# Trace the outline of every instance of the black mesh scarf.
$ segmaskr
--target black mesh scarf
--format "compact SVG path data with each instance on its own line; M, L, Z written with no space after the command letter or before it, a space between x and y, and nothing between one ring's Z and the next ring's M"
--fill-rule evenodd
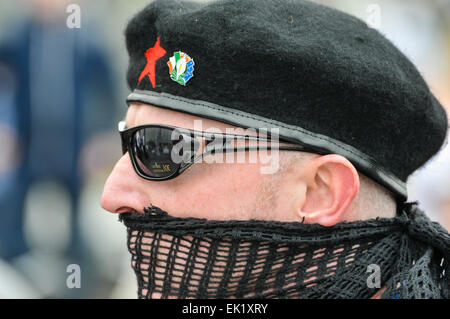
M381 287L386 287L380 298L450 298L449 266L450 254L450 235L437 223L431 222L417 207L416 203L403 204L397 217L389 219L376 218L372 220L338 224L332 227L295 223L259 221L210 221L203 219L172 217L155 206L145 210L145 214L131 213L120 214L119 218L128 229L128 248L132 255L132 266L137 276L139 298L149 298L157 294L164 298L370 298L380 290L367 285L368 265L378 265L380 270Z

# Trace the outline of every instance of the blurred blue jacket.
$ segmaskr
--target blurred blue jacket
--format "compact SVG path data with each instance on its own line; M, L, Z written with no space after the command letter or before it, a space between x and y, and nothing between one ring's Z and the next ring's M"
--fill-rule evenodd
M27 250L22 230L24 202L29 185L37 180L45 178L57 179L67 186L72 198L72 211L77 212L77 201L81 183L79 156L83 143L97 132L113 129L116 119L116 91L107 55L101 45L99 37L94 37L95 31L87 27L80 29L68 29L65 24L43 25L30 20L18 27L12 28L13 32L0 43L0 63L7 67L13 77L0 73L0 102L9 105L0 105L0 121L8 125L17 133L20 150L20 157L14 169L0 176L0 257L8 259L23 253ZM5 96L13 97L8 100Z

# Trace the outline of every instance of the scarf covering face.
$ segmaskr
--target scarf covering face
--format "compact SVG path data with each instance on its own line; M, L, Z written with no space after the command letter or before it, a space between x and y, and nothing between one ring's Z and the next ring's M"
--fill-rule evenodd
M167 298L371 298L382 286L386 288L380 297L389 299L434 298L450 298L449 266L450 254L450 237L447 231L437 223L430 221L417 207L417 203L407 203L400 208L396 218L380 218L362 221L340 223L330 227L292 222L277 222L252 220L244 221L213 221L195 218L176 218L153 206L145 210L145 214L133 213L121 213L118 218L127 226L128 238L128 248L132 256L132 266L137 276L139 298L161 297ZM370 267L379 267L379 286L369 285Z

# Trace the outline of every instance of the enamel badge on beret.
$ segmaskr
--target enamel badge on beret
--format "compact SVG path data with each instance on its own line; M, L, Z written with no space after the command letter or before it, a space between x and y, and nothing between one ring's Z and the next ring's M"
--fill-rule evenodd
M193 77L194 66L195 64L193 60L190 56L183 52L177 50L167 63L169 67L169 73L172 80L180 84L185 86L188 81Z

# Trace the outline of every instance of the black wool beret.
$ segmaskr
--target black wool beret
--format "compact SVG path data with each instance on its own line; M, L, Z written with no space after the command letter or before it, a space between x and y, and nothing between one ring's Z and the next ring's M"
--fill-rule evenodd
M406 199L406 181L408 176L438 152L444 142L448 125L446 113L435 97L414 65L385 37L362 21L350 15L309 1L293 0L227 0L203 3L167 0L153 2L132 18L125 31L129 62L127 81L132 92L127 99L128 103L140 102L204 117L246 128L279 128L280 139L301 144L320 154L337 153L349 159L356 168L393 192L401 201Z

